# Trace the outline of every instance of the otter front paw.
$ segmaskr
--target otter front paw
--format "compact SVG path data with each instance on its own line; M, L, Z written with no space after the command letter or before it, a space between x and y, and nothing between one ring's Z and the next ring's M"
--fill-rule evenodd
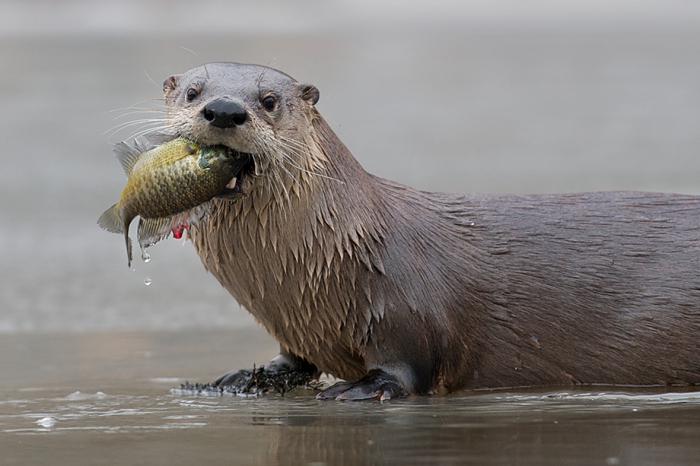
M315 377L315 372L296 368L282 368L274 366L266 367L261 367L250 370L243 370L233 371L225 374L210 384L194 384L187 382L180 387L180 392L211 395L222 395L227 394L243 396L257 396L270 392L284 394L298 387L306 387Z
M251 381L253 372L256 371L255 368L251 370L244 369L231 371L226 373L214 381L211 385L222 390L225 387L244 387ZM264 370L264 366L257 369L257 370Z
M223 393L227 393L241 395L258 395L270 392L284 394L296 388L307 386L312 380L315 374L312 372L295 368L282 368L274 367L262 367L251 370L243 370L227 373L215 381L212 385Z
M369 400L376 399L381 401L407 396L408 393L398 379L380 369L372 369L362 378L355 382L340 382L317 394L316 398L320 400Z

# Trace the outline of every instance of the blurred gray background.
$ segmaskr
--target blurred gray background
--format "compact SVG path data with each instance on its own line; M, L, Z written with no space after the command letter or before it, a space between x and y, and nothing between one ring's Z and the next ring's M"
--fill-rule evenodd
M190 245L168 240L152 249L153 262L127 269L122 238L100 230L95 223L99 214L116 200L125 179L111 153L111 144L129 133L105 134L111 127L139 115L117 118L126 106L158 106L163 78L207 61L241 61L272 65L321 89L320 110L365 167L371 172L425 189L468 192L550 192L604 190L649 190L700 193L700 59L700 3L687 0L459 1L436 2L351 0L257 1L0 1L0 138L3 164L0 170L0 333L138 330L219 329L253 326L253 321L204 271Z

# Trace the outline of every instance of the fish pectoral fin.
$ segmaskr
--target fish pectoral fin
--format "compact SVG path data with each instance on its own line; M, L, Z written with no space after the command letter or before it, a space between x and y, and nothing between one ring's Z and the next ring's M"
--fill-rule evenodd
M124 223L119 210L117 204L114 204L103 213L98 220L98 225L105 230L114 233L124 233Z
M169 216L165 218L140 218L138 228L138 239L139 243L142 248L148 247L169 236L172 229L172 220Z

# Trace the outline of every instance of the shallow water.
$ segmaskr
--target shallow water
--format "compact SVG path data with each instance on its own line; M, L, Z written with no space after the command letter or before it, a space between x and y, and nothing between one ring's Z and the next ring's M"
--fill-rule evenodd
M437 464L514 464L529 465L594 464L607 465L696 464L700 456L700 392L654 393L653 389L615 391L604 387L457 393L446 397L422 397L384 402L316 402L311 391L299 390L287 395L256 398L180 396L169 390L185 379L207 381L225 368L249 366L258 355L251 348L256 336L249 331L227 332L147 333L23 336L12 337L2 342L0 365L18 378L4 381L0 394L0 448L3 464L199 464L212 463L276 465ZM33 365L21 357L30 347L42 362ZM235 350L224 350L223 340L236 341ZM56 373L62 359L64 372Z

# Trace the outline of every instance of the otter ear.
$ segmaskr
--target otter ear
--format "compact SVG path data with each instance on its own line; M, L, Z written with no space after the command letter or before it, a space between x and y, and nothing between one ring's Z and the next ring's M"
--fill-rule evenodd
M301 98L311 104L311 105L315 105L318 101L320 96L320 92L314 85L308 84L299 84L300 94Z
M181 76L182 75L173 75L167 78L166 78L164 82L163 83L163 91L166 95L170 92L174 90L176 88Z

